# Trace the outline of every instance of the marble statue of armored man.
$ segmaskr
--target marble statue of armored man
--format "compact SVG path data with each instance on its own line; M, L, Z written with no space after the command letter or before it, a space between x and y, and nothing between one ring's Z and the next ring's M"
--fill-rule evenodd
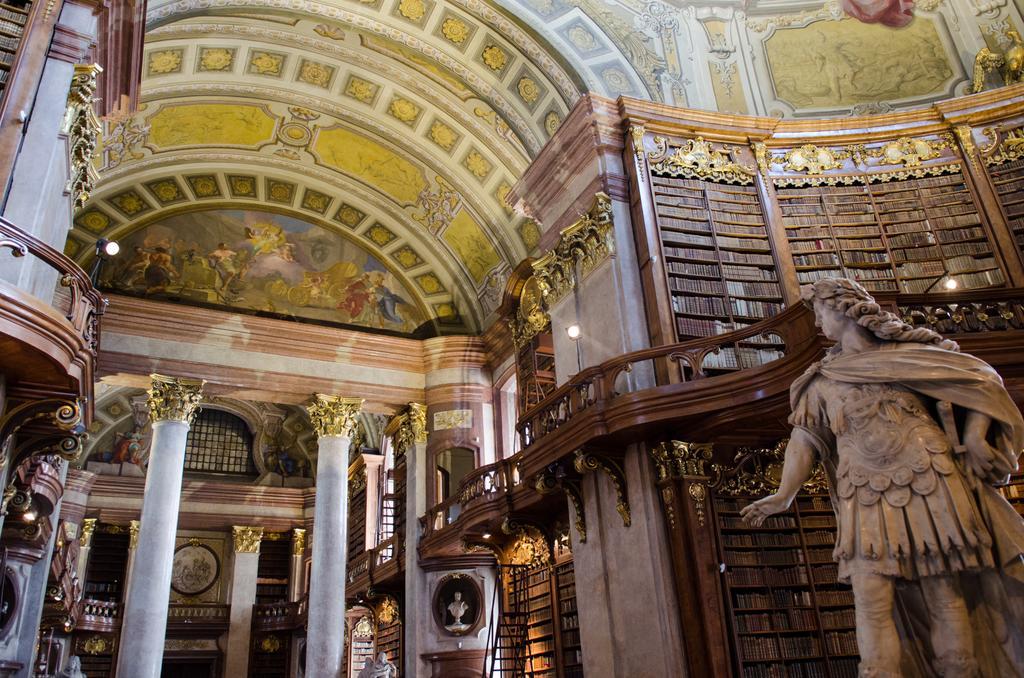
M1024 521L996 489L1017 467L1017 457L1024 447L1024 421L998 374L985 362L960 352L957 344L926 328L914 328L880 307L858 283L845 279L824 279L801 289L802 301L814 309L818 325L835 346L793 383L790 394L792 430L778 492L744 507L744 520L757 527L769 516L787 509L819 460L827 475L838 524L834 553L840 580L853 586L861 678L913 678L936 675L953 678L1024 676Z

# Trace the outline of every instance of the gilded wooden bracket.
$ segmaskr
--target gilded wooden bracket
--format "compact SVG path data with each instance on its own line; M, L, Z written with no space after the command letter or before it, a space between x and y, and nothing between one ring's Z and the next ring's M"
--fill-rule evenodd
M616 492L617 500L616 508L622 519L624 526L631 526L631 513L628 498L625 472L620 462L608 456L577 450L575 454L574 467L581 474L599 470L609 477Z
M582 487L578 480L566 476L564 469L560 472L550 467L545 471L537 475L534 487L539 494L548 494L561 490L572 504L575 516L574 524L576 529L579 543L586 543L587 536L585 515L583 505ZM557 467L561 465L552 464Z
M553 563L548 538L538 526L515 520L506 517L502 524L502 532L514 538L512 543L506 550L506 563L512 565L549 566Z
M467 536L463 536L461 540L462 549L464 553L489 553L494 556L499 565L506 564L505 553L500 544L494 542L489 540Z
M765 496L776 492L781 482L786 448L790 439L786 438L781 440L772 448L741 448L737 451L732 464L728 467L712 465L713 476L710 485L717 494L729 496L752 497ZM828 482L824 469L820 463L816 463L810 479L804 483L803 488L811 493L821 493L828 491Z

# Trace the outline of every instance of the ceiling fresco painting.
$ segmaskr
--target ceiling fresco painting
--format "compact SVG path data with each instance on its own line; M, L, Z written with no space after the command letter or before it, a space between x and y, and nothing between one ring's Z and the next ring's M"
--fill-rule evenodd
M427 319L407 287L378 259L346 239L323 228L292 217L256 210L207 210L166 217L131 234L121 241L126 253L115 266L108 267L102 283L108 289L154 298L197 303L236 310L408 333L414 332Z
M418 312L400 321L365 317L363 327L389 329L430 321L440 332L481 331L493 322L504 284L515 265L535 251L546 228L513 211L504 199L583 93L643 98L675 105L773 117L855 116L920 106L967 91L972 55L1024 26L1019 3L1008 0L916 0L912 16L870 24L850 17L846 0L454 0L150 0L140 110L107 120L99 186L77 217L65 251L87 267L96 238L132 239L139 228L198 208L261 210L339 229L339 238L403 278L383 283ZM346 310L267 297L256 284L239 297L255 308L284 307L293 315L344 323ZM204 258L220 244L204 241Z

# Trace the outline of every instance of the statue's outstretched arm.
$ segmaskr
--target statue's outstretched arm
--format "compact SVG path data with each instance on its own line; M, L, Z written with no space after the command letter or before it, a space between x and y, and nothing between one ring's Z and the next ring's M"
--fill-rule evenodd
M785 452L785 458L780 486L776 493L752 503L741 510L741 515L746 522L756 527L761 525L768 516L784 511L789 507L803 485L812 476L816 454L816 449L810 434L802 428L794 428Z
M993 471L998 455L997 451L987 443L987 437L992 420L990 416L970 409L967 414L964 426L964 446L967 452L965 461L973 473L982 480L991 480L994 475L996 480L1006 472L1002 469Z

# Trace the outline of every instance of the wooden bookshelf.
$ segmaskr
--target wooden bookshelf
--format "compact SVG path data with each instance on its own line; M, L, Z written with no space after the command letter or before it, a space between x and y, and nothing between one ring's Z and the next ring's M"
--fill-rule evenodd
M750 528L743 524L739 511L755 498L728 496L715 496L714 509L721 562L726 565L722 580L728 622L731 626L736 673L743 678L856 678L859 658L855 635L854 606L851 588L837 582L836 564L832 558L835 536L835 517L827 495L810 495L805 492L799 495L791 511L768 518L760 528Z
M744 327L782 311L783 303L774 260L756 187L714 183L697 179L652 175L652 184L658 229L679 340L720 334Z
M989 167L988 171L1010 230L1019 252L1024 256L1024 158Z
M291 555L291 539L269 539L265 537L261 541L257 573L256 604L266 604L283 602L287 600Z
M32 3L6 2L0 2L0 98L6 88L17 53L21 45L23 35L28 21Z
M775 189L799 282L808 283L821 278L840 276L856 279L871 292L922 293L936 288L943 277L954 277L962 289L1002 286L1005 282L972 196L959 172L932 177L860 185L824 186Z
M1012 475L1008 484L1000 488L1000 491L1003 495L1013 506L1018 513L1024 516L1024 472Z
M124 586L129 550L130 537L126 530L114 532L106 531L102 525L97 528L92 537L84 588L84 597L111 602L121 602Z
M576 594L574 566L573 561L569 559L555 566L555 585L557 610L559 622L559 656L563 678L583 678L583 659Z
M361 558L365 552L366 540L366 482L360 482L361 488L349 494L348 541L348 562L352 563ZM358 473L365 473L361 469Z
M400 621L396 619L389 624L379 624L377 634L377 653L382 652L386 653L388 661L399 667L402 667L402 625Z

